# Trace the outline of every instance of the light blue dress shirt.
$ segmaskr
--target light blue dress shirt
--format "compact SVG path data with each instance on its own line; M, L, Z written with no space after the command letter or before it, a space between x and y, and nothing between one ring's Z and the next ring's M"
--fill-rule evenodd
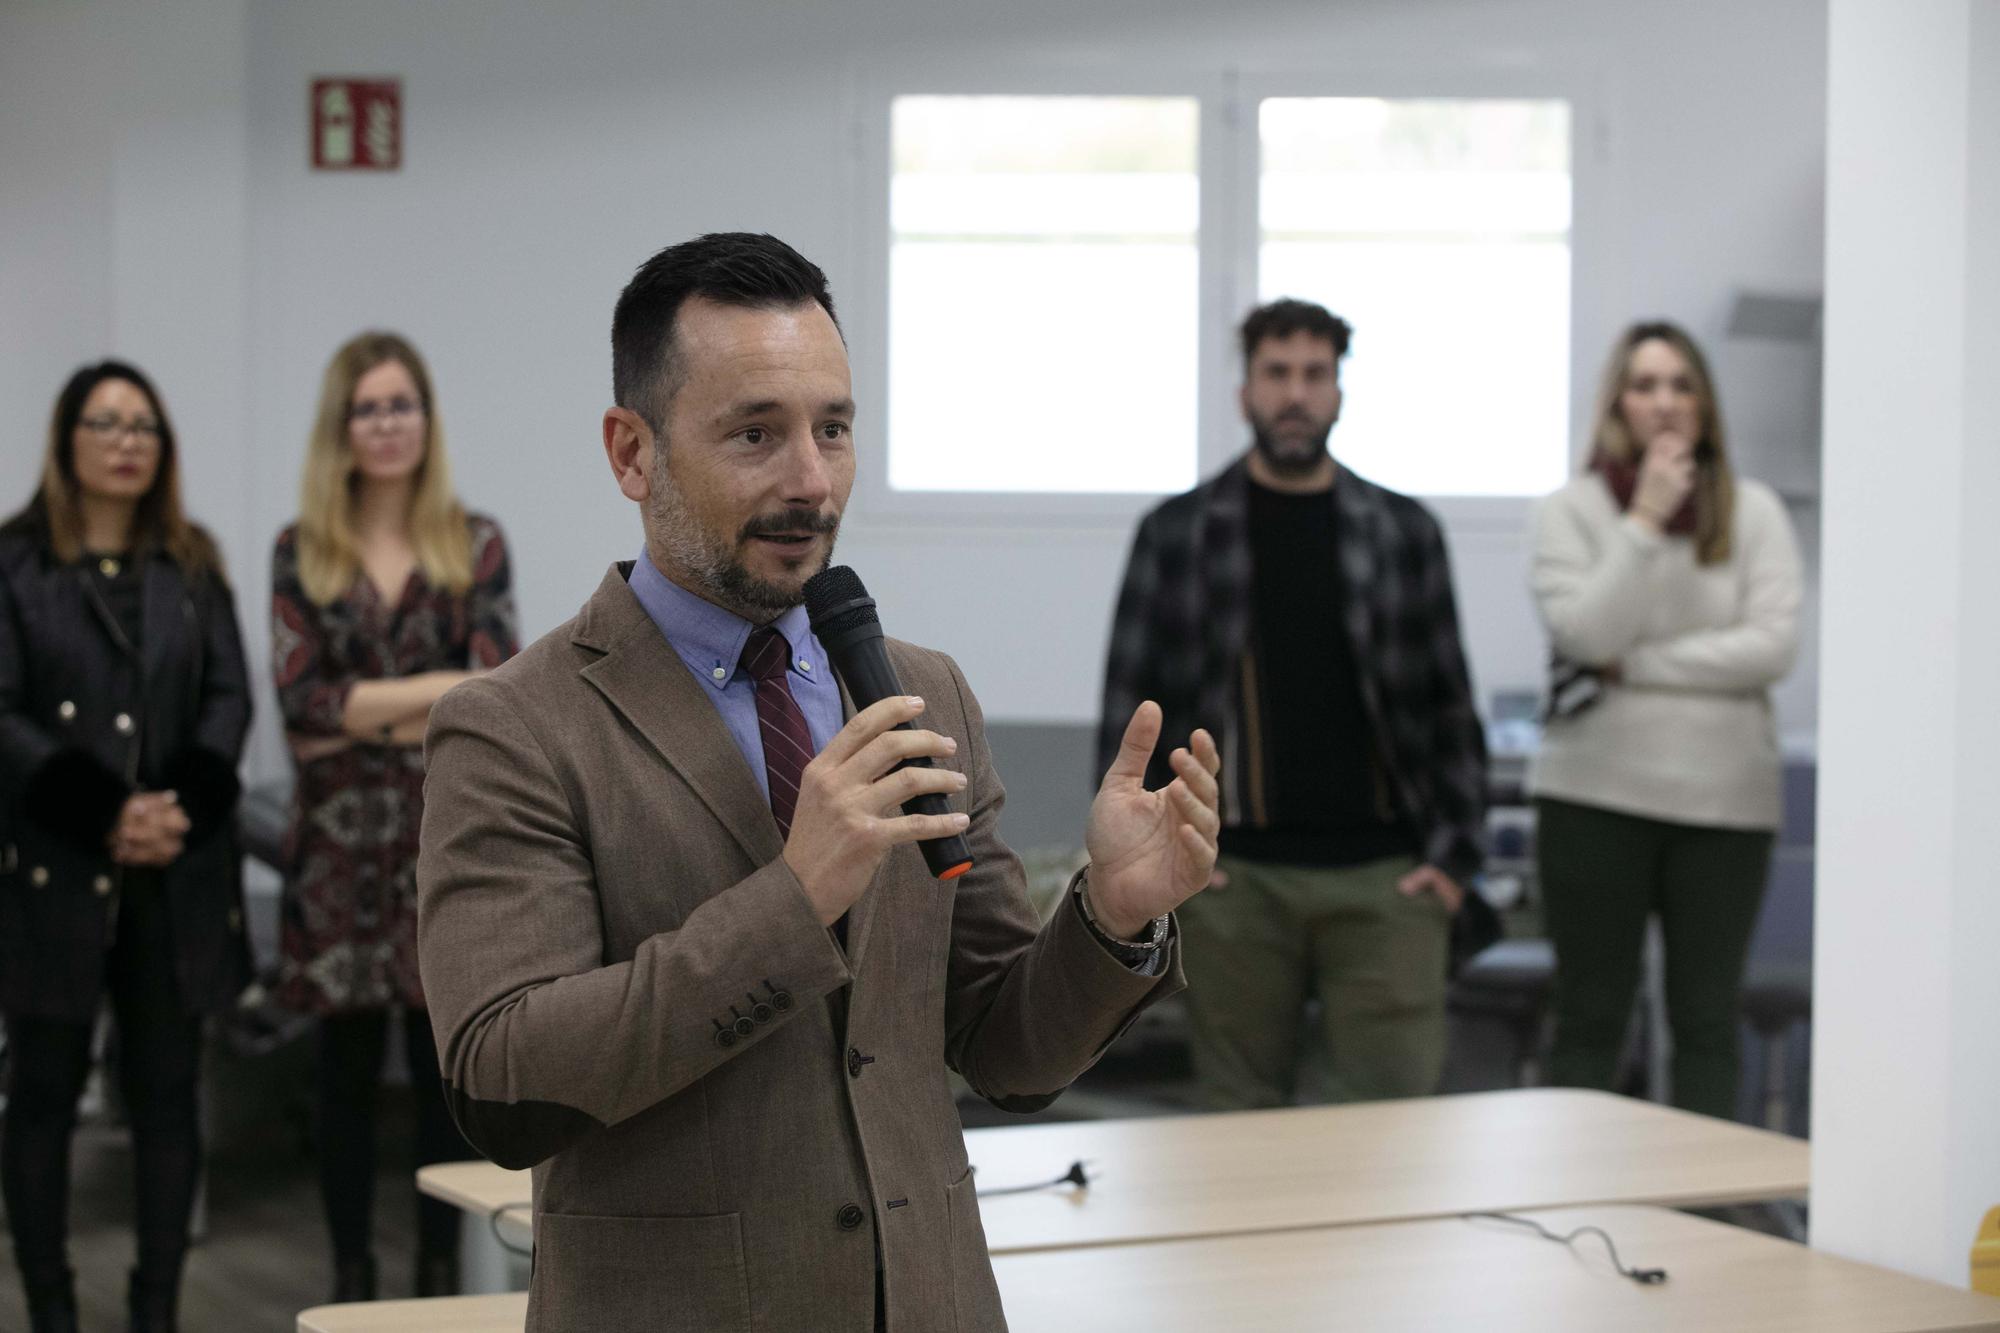
M768 802L768 780L752 679L740 664L743 648L756 626L673 583L660 572L642 548L627 583L642 607L709 695ZM787 684L805 719L817 755L844 724L842 702L834 672L810 626L807 611L802 604L787 610L771 623L791 647Z

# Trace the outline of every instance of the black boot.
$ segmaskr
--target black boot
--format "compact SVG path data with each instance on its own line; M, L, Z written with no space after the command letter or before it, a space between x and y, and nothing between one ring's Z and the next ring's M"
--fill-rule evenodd
M375 1260L372 1255L357 1258L336 1260L336 1275L332 1298L333 1303L375 1301L377 1289Z
M78 1310L71 1278L66 1277L57 1282L29 1284L25 1286L31 1333L79 1333Z
M459 1295L459 1276L456 1256L446 1253L420 1253L417 1259L415 1273L415 1294L420 1298Z
M178 1269L162 1277L133 1269L128 1289L128 1307L131 1333L177 1333Z

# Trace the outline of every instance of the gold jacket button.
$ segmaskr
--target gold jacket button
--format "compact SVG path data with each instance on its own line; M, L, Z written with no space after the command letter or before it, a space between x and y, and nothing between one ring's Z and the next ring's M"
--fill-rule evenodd
M93 891L99 896L107 896L111 893L113 886L111 876L100 874L94 878L92 885Z
M57 713L60 720L65 723L72 722L76 716L77 708L74 702L69 700L64 700L58 706Z
M48 883L50 877L47 868L43 866L36 866L31 869L29 877L31 885L37 888L45 887Z
M129 735L134 729L134 721L129 714L120 712L114 719L114 727L119 733Z

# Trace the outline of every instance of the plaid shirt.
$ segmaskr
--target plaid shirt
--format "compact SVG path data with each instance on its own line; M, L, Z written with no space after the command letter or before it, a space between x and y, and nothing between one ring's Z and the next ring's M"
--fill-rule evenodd
M1337 506L1339 557L1347 588L1345 625L1377 751L1403 814L1420 838L1423 858L1466 886L1483 865L1486 748L1462 650L1448 558L1438 523L1420 503L1341 469L1329 503ZM1166 756L1197 727L1208 728L1224 751L1223 815L1231 827L1261 822L1244 795L1271 776L1248 771L1265 747L1246 743L1242 686L1251 645L1252 569L1247 465L1241 458L1217 477L1156 507L1143 518L1135 537L1114 620L1100 723L1099 773L1108 767L1133 710L1147 697L1161 703L1166 723L1147 778L1153 787L1172 780ZM1267 736L1284 720L1266 715L1259 729Z

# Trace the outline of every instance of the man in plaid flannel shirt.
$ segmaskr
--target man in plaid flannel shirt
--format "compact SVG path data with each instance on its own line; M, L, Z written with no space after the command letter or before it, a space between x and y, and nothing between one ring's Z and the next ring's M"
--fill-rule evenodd
M1214 891L1191 898L1180 911L1195 1070L1206 1100L1218 1110L1283 1104L1293 1100L1302 1002L1318 993L1336 1100L1426 1095L1435 1089L1444 1058L1447 963L1452 924L1482 863L1486 752L1462 650L1448 558L1437 520L1419 503L1339 467L1326 446L1342 402L1338 371L1351 334L1347 324L1318 305L1285 299L1253 310L1240 329L1246 377L1239 395L1254 447L1215 478L1152 509L1137 530L1117 608L1106 677L1099 768L1115 753L1123 720L1147 697L1165 708L1164 737L1206 727L1223 742L1223 830ZM1155 756L1151 782L1171 781L1164 750Z

